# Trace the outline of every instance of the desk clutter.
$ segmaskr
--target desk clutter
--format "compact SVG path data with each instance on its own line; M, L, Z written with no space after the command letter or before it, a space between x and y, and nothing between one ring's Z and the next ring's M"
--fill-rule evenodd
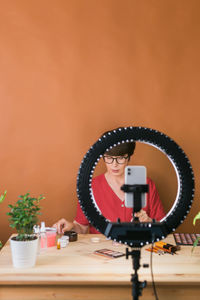
M57 235L56 228L51 227L47 227L45 226L45 222L41 222L41 226L37 225L38 226L35 225L33 229L34 229L34 233L37 237L38 236L39 243L38 248L39 248L38 252L39 254L41 250L45 250L49 247L57 246L57 249L64 248L68 245L69 242L72 242L77 241L78 237L78 235L76 232L72 231L66 231L63 236L57 239Z
M76 232L72 231L66 231L62 237L57 240L57 249L64 248L70 243L68 242L72 242L77 241L78 237L78 234Z
M65 248L69 243L69 236L64 236L64 235L60 238L58 238L57 243L57 249Z
M162 255L167 253L168 254L172 254L170 255L176 254L177 251L180 250L180 247L175 245L169 244L162 241L160 241L155 243L155 246L147 248L146 250L152 252L159 254L157 255Z
M175 233L173 234L176 244L176 245L191 246L192 246L194 242L195 242L197 238L200 238L200 234L188 233ZM200 244L200 240L197 245L198 247Z
M37 225L36 225L33 227L34 233L37 237L38 235L39 243L39 247L44 250L49 247L52 247L56 245L56 228L51 227L47 227L45 226L45 222L41 222L41 226Z

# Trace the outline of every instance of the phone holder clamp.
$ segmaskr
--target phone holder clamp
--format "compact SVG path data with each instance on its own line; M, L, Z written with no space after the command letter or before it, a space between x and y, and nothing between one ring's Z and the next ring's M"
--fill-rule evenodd
M126 193L132 193L133 195L133 203L132 207L134 208L134 212L139 212L141 210L142 206L142 193L148 193L149 189L149 185L147 184L135 184L131 185L127 184L123 184L125 185L122 185L121 190L122 190Z

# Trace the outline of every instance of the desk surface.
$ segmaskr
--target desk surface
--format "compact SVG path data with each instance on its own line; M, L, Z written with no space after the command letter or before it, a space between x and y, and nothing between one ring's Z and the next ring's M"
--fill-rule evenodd
M5 245L0 253L0 284L12 282L18 283L23 282L30 282L33 284L39 280L41 284L45 282L61 284L63 283L67 284L75 282L84 283L86 281L91 283L103 282L108 285L111 282L117 284L122 284L130 281L130 274L133 272L131 258L127 260L123 257L112 259L99 256L92 254L96 250L106 248L124 252L126 247L123 245L113 245L113 242L100 235L100 243L95 243L90 240L93 235L79 235L78 241L69 243L68 247L58 250L54 247L48 248L46 252L38 255L35 267L27 269L17 269L13 268L11 258L11 252L9 242ZM200 283L200 247L197 247L191 255L191 246L182 246L180 251L175 255L166 254L164 255L153 254L153 266L154 278L157 283L162 282L170 282L172 284L178 281L186 284L189 282ZM151 282L150 269L141 267L139 271L140 277ZM141 255L141 265L144 263L150 263L150 253L143 248ZM169 236L166 240L171 243L175 244L172 236Z
M60 286L85 285L106 286L110 285L115 286L130 286L130 274L133 273L131 257L127 260L123 257L112 259L99 256L92 253L96 250L106 248L124 252L126 247L123 245L113 245L112 241L108 240L102 235L97 236L101 238L99 243L95 243L91 241L92 235L79 235L77 242L72 242L65 248L58 250L54 247L48 248L46 252L38 255L35 267L26 269L16 269L12 267L11 254L9 242L4 246L0 253L0 286L23 285L30 285L34 286L43 285L47 286L53 285ZM180 285L185 286L190 285L200 287L200 247L197 247L191 255L191 246L182 246L180 251L175 255L166 254L164 255L153 254L153 267L154 279L157 286L162 285ZM147 280L151 286L151 275L150 268L145 268L141 267L139 270L139 280ZM150 263L150 253L142 247L141 260L141 265L145 263ZM172 234L165 240L171 243L175 244Z

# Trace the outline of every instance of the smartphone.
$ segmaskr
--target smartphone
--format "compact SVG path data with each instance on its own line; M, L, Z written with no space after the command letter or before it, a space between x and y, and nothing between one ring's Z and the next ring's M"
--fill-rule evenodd
M146 184L146 167L142 166L129 166L125 167L125 184L129 185L140 184ZM133 193L125 193L125 206L130 208L134 206L134 197ZM142 197L141 206L144 207L146 206L146 193L142 193L141 196Z

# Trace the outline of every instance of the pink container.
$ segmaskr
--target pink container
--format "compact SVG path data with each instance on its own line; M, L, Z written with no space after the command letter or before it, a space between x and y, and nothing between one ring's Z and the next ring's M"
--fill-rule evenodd
M46 249L47 247L47 237L45 232L45 235L41 235L40 240L40 246L42 249Z
M47 243L47 247L51 247L56 245L56 228L48 227L46 227L46 231Z

